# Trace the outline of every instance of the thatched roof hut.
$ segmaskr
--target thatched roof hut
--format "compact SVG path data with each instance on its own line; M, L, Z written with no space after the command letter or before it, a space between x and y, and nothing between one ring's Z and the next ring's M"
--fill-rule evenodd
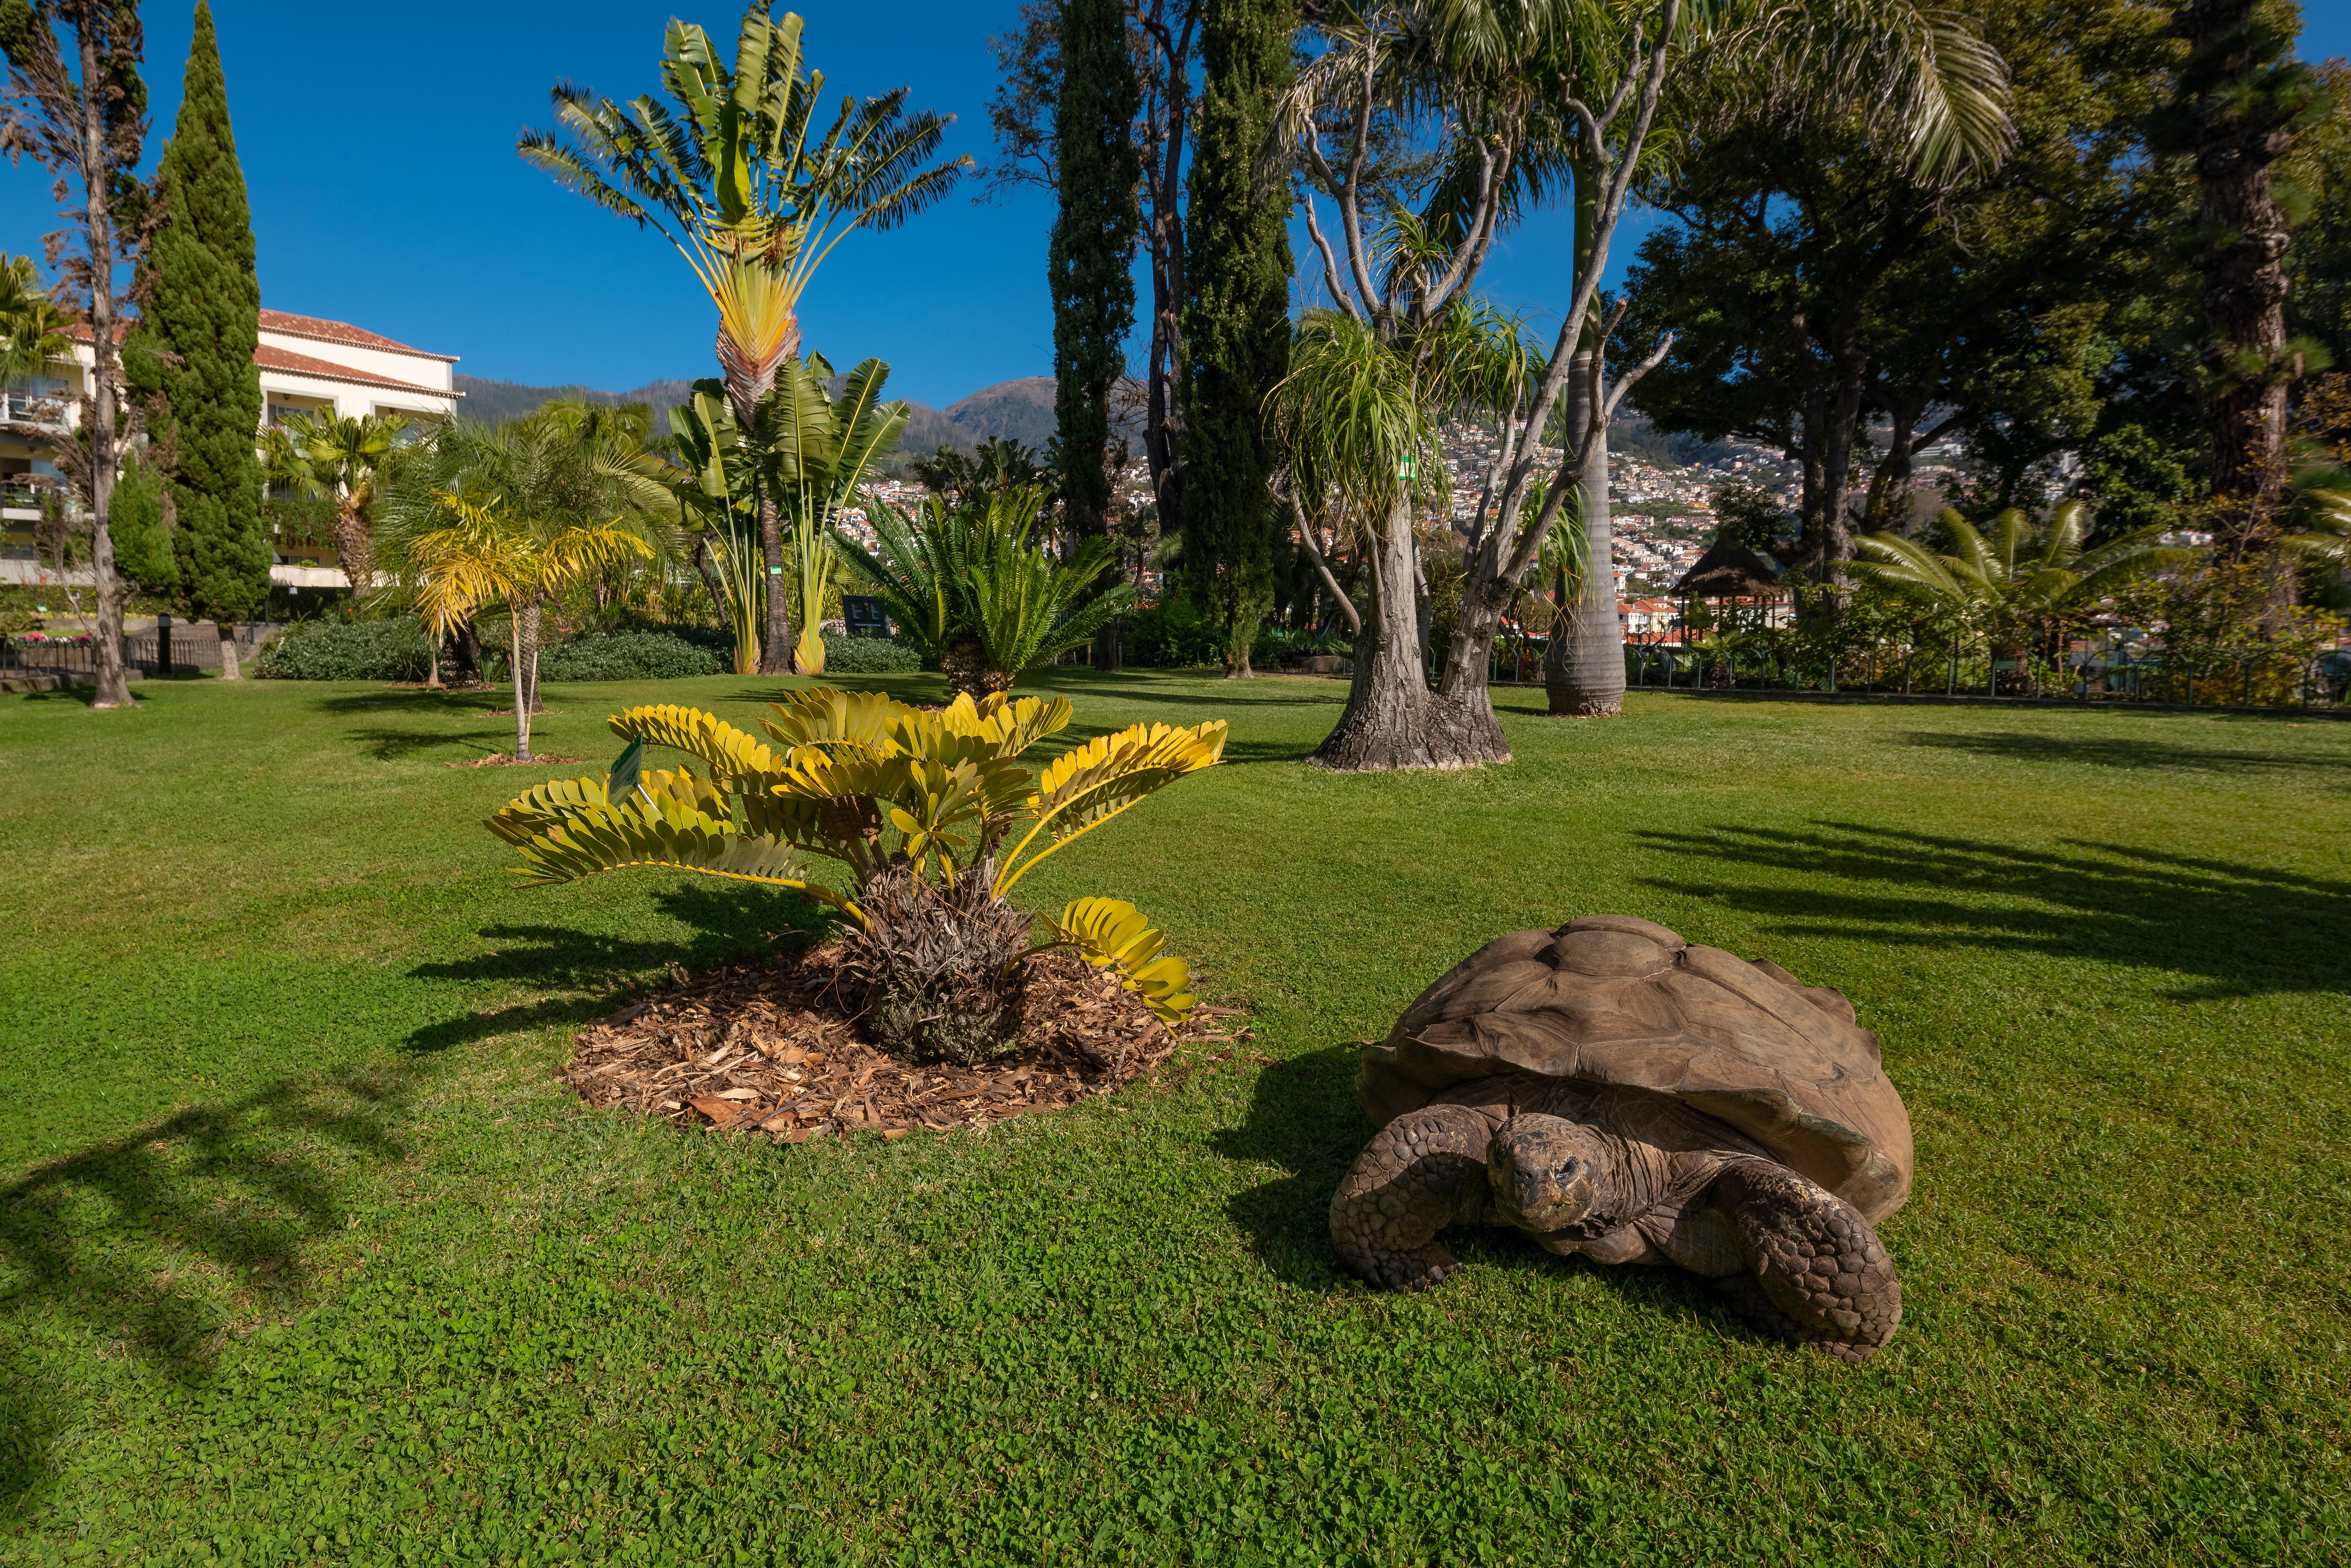
M1762 598L1782 592L1781 568L1775 561L1728 538L1718 540L1677 583L1673 591L1679 597L1693 599Z

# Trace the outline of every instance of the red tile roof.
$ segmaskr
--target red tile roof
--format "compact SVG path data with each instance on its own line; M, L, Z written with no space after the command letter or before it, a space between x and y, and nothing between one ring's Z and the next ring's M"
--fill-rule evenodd
M259 312L259 324L262 330L352 347L357 347L453 363L459 358L420 350L345 323L265 308Z
M264 343L255 350L254 363L262 369L354 384L423 393L438 397L463 397L462 392L423 386L363 371L344 365L285 350Z

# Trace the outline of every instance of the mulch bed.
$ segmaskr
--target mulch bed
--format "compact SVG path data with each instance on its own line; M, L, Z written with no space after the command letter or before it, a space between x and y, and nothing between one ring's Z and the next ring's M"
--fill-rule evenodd
M1113 977L1064 952L1029 959L1020 1030L1008 1053L977 1066L912 1061L883 1051L859 1036L854 1009L837 983L838 945L828 944L767 967L749 962L695 977L674 967L674 985L592 1024L580 1034L564 1078L588 1103L664 1119L680 1127L761 1134L787 1144L863 1131L893 1139L918 1126L944 1133L1062 1107L1113 1090L1159 1066L1186 1043L1246 1040L1249 1032L1225 1027L1238 1010L1202 1007L1172 1032Z
M491 767L563 765L577 765L587 759L557 755L536 755L527 761L519 761L510 753L495 753L476 759L446 763L444 767L455 768L476 768Z

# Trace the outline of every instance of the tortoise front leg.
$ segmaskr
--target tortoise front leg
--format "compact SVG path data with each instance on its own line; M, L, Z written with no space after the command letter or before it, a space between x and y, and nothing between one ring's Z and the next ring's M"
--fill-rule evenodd
M1839 1359L1858 1364L1891 1340L1902 1313L1901 1289L1890 1260L1868 1220L1853 1207L1788 1167L1760 1160L1733 1160L1704 1197L1732 1226L1752 1270L1717 1281L1751 1322L1792 1343L1810 1345Z
M1429 1288L1461 1266L1434 1238L1449 1223L1491 1223L1486 1159L1495 1124L1489 1117L1460 1105L1442 1104L1406 1113L1382 1129L1342 1181L1332 1203L1329 1222L1339 1256L1351 1270L1375 1285L1409 1291Z

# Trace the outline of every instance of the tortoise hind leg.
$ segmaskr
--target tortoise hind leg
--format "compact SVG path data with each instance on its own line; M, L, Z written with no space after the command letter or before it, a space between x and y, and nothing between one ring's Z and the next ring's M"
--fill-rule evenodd
M1750 1270L1718 1281L1719 1286L1756 1325L1793 1343L1811 1345L1842 1361L1864 1362L1891 1339L1902 1314L1901 1289L1890 1260L1867 1219L1850 1205L1787 1167L1758 1160L1734 1161L1708 1189L1708 1201L1730 1223L1749 1260Z
M1460 1105L1442 1104L1406 1113L1382 1129L1344 1176L1332 1201L1329 1222L1339 1256L1350 1270L1374 1285L1410 1291L1433 1287L1461 1265L1435 1238L1451 1222L1489 1222L1490 1205L1485 1160L1494 1124L1488 1117Z

